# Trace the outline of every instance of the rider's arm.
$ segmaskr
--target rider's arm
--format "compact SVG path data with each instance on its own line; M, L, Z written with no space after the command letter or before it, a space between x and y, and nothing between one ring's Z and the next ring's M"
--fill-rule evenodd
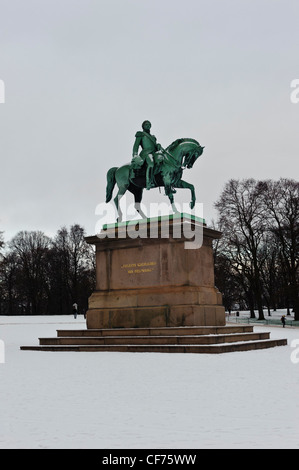
M142 138L142 134L139 132L137 132L135 138L136 136L135 142L133 148L133 157L138 155L138 150L141 143Z

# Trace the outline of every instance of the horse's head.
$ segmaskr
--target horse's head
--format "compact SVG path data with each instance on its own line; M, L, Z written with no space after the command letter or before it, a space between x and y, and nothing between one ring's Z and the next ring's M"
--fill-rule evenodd
M172 156L173 160L176 160L179 166L184 169L185 168L191 169L196 161L202 154L204 149L196 140L189 138L182 138L178 139L174 142L167 148L166 152L168 156Z
M191 169L196 161L202 154L205 147L202 147L198 142L194 141L193 146L189 149L188 150L184 156L183 163L183 167L190 169Z

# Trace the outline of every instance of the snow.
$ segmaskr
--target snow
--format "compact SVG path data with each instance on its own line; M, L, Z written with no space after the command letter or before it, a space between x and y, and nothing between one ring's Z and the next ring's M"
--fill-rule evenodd
M279 326L255 326L254 331L271 331L271 338L288 338L288 346L256 351L227 353L222 355L135 353L56 353L19 350L21 345L38 345L38 337L56 337L56 329L85 328L85 323L81 316L75 321L71 316L55 317L0 317L0 339L5 344L5 363L0 364L0 449L79 448L116 449L148 449L269 448L299 448L299 363L290 359L295 350L291 346L293 340L299 340L299 329Z

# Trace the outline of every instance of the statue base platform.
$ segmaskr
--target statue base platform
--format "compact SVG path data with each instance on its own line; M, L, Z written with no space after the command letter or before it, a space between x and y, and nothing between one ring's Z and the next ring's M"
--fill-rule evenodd
M96 290L89 299L89 309L87 313L87 329L116 328L130 328L196 326L225 326L225 312L222 302L222 297L214 284L214 265L212 241L221 237L221 233L206 227L204 220L185 214L139 220L105 226L99 236L87 237L87 242L96 246Z

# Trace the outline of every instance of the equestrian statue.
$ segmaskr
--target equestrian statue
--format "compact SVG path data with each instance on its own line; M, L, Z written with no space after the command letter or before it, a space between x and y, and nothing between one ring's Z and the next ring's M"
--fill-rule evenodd
M177 189L190 189L191 193L191 199L190 206L193 210L196 201L195 190L193 185L182 180L183 171L187 168L191 169L198 158L203 152L204 148L196 140L189 138L184 138L178 139L165 149L158 143L156 137L150 133L151 123L145 120L142 125L142 131L138 131L135 136L135 142L133 148L133 155L131 163L118 168L116 167L110 169L107 174L106 203L110 202L112 198L115 185L117 184L118 188L118 192L114 200L118 213L118 222L122 222L122 213L120 209L120 199L128 190L134 195L135 201L135 208L142 217L146 219L146 215L141 211L141 203L144 189L149 190L153 188L164 187L166 196L168 196L174 212L178 212L174 203L174 195ZM142 150L138 155L140 146Z

